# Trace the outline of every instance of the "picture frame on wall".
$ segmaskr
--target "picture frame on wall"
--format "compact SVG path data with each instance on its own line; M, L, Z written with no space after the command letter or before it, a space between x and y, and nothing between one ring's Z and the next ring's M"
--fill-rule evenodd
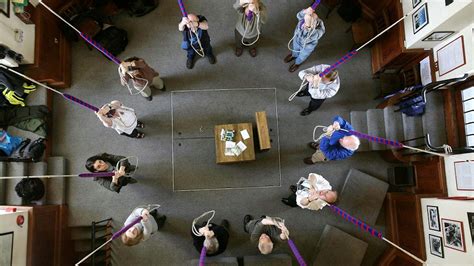
M441 218L441 222L443 229L443 234L445 243L445 247L448 248L459 251L463 252L467 251L466 250L464 235L463 223L460 221L452 220L443 218L442 220Z
M415 34L419 31L424 27L429 24L428 11L427 3L425 3L416 11L412 14L412 21L414 33Z
M0 0L0 13L5 15L8 19L10 16L10 0Z
M447 38L456 32L452 31L436 31L434 32L433 32L422 40L423 41L441 41Z
M414 8L423 1L421 0L412 0L412 2L413 8Z
M474 244L474 213L469 212L467 213L468 219L468 224L470 231L470 233L473 246Z
M430 253L441 258L444 258L443 242L441 237L429 234L429 239Z
M440 231L440 221L438 208L437 206L433 206L427 205L427 209L428 225L430 230L436 231Z

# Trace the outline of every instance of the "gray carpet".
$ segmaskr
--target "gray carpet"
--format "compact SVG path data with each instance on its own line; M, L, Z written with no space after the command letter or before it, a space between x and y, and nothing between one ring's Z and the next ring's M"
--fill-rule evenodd
M326 224L334 225L346 232L360 238L369 244L362 265L373 265L379 255L383 253L385 246L383 242L359 232L353 225L342 220L326 209L316 213L286 206L280 203L280 198L287 195L289 185L311 172L320 173L328 179L336 190L340 191L350 167L386 180L387 164L374 152L358 153L348 160L312 166L303 165L302 159L312 153L305 145L310 140L314 125L327 125L335 114L348 118L351 110L364 111L377 105L372 99L376 95L375 86L371 77L369 50L365 49L339 69L342 85L338 94L325 102L320 110L306 117L299 116L299 112L307 106L309 98L297 98L290 103L286 98L299 87L300 81L295 73L289 73L283 59L288 52L286 46L296 23L295 13L313 1L277 0L267 1L270 16L259 44L258 57L252 59L246 50L241 58L236 58L232 51L235 17L232 0L208 0L204 1L186 1L187 12L201 12L209 19L211 40L217 57L217 65L211 65L204 59L199 59L193 71L185 68L186 54L180 49L181 35L176 29L180 16L176 1L161 1L160 7L142 18L131 18L124 14L115 19L116 24L128 31L130 42L125 52L119 57L142 56L160 72L168 88L168 92L155 92L153 101L149 102L138 96L127 95L126 89L120 86L117 74L117 67L95 51L89 51L83 42L73 45L73 87L65 91L98 106L115 99L123 101L126 105L134 108L146 125L146 139L136 140L117 135L115 131L103 127L94 114L58 97L54 98L53 154L66 157L69 161L69 173L83 172L86 158L100 152L140 156L139 183L127 186L118 194L106 191L90 180L76 178L68 180L67 200L70 207L70 225L81 225L112 216L117 229L134 207L144 203L161 203L160 211L168 216L168 222L161 232L139 246L130 248L114 243L116 265L184 265L186 261L199 256L192 245L190 229L192 219L208 209L215 209L217 213L215 220L228 219L231 225L231 237L227 250L222 256L241 256L258 254L257 248L251 245L241 226L243 216L248 213L258 216L264 214L285 217L292 237L308 262L313 260L313 252ZM218 89L225 88L276 88L281 155L282 187L190 192L173 192L172 167L171 91ZM317 64L334 62L352 47L352 35L344 32L349 26L334 12L325 22L327 31L313 54L301 67L305 68ZM213 106L213 98L191 102L192 106ZM384 231L383 212L374 228ZM291 253L286 246L276 253ZM326 11L321 7L318 12L324 15Z

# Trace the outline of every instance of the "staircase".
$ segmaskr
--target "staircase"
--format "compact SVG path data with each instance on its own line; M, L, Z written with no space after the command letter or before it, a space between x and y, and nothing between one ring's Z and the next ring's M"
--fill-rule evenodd
M108 218L97 222L93 222L89 225L69 227L71 235L73 253L72 255L73 263L77 263L94 250L103 244L112 237L112 219ZM112 243L109 243L94 254L80 265L108 266L112 264L113 259L112 255L113 251L112 247Z
M29 163L21 162L0 162L0 176L13 176L54 175L61 175L66 174L67 160L63 157L49 157L46 162ZM59 178L41 178L45 186L45 197L33 203L40 205L50 204L57 205L66 204L66 178L57 177ZM0 205L22 205L22 199L18 197L15 191L15 185L22 179L7 179L5 180L0 180Z
M425 135L429 134L431 143L435 146L440 146L447 143L444 109L443 94L439 91L434 91L426 95L426 106L425 113L421 116L414 117L405 115L401 112L396 112L398 106L389 106L383 109L370 109L366 111L351 111L350 116L350 122L356 131L367 134L401 142L405 145L424 149L426 145L425 139ZM361 144L358 151L377 151L388 150L394 147L361 139ZM413 154L413 151L404 151L404 153Z

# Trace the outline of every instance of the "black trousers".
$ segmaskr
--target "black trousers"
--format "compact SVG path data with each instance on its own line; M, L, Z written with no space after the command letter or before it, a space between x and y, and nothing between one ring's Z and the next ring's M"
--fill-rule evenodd
M311 111L315 111L320 108L320 107L323 103L326 100L324 99L315 99L311 98L310 102L308 107L307 108ZM307 85L304 90L301 91L303 95L301 96L309 96L311 97L311 95L308 90L309 86L310 85Z
M139 131L135 128L132 132L131 134L124 133L124 132L119 135L123 135L131 138L137 138L137 137L139 133Z
M212 47L210 43L210 41L202 41L201 43L205 56L210 57L208 56L213 56L213 52ZM194 59L195 55L196 57L196 52L192 47L188 47L190 48L186 50L187 52L187 58L190 59ZM201 53L200 48L198 44L197 44L193 46L193 47Z
M287 199L286 200L285 204L292 207L296 207L298 206L296 200L296 193L293 193L286 198L283 199Z

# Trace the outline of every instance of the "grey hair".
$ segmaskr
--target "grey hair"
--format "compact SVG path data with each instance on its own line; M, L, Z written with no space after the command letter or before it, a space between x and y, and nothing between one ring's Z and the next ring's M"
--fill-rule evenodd
M263 242L259 241L258 248L260 250L261 254L266 255L271 253L273 249L273 242L269 241L270 242Z
M214 236L210 238L205 238L204 242L204 246L206 249L206 253L208 254L212 254L216 253L219 247L219 244L217 239Z

